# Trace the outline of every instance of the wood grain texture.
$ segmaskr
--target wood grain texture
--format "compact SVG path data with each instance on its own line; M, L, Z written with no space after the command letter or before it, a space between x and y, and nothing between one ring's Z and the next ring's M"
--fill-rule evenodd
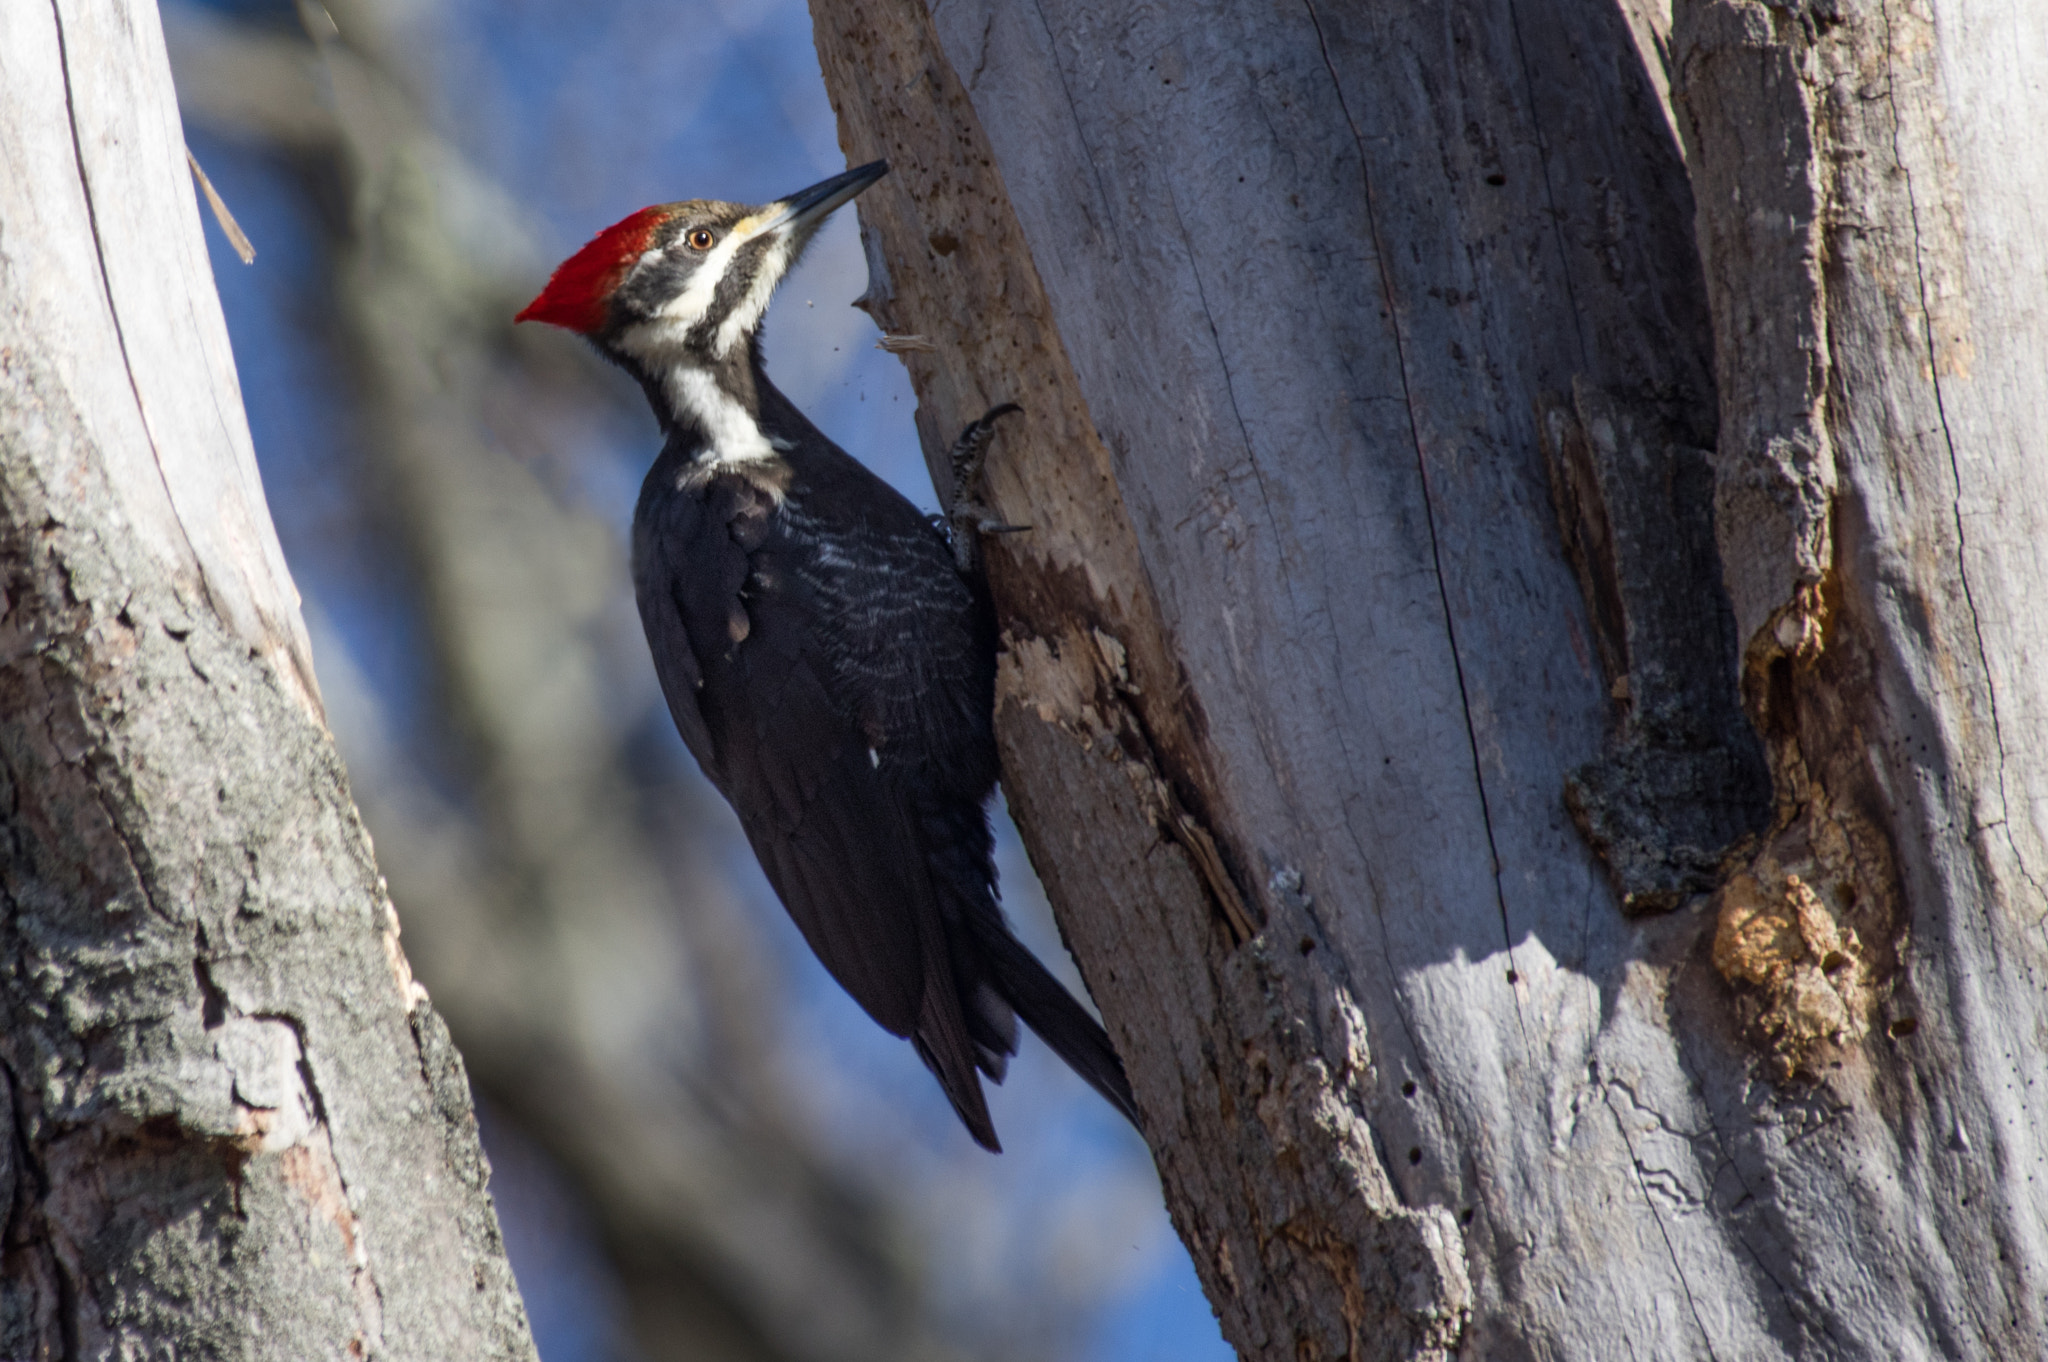
M815 6L820 51L850 157L889 156L894 173L862 198L874 275L866 303L887 332L927 335L934 349L909 355L927 450L940 455L961 423L1005 398L1026 408L1023 436L1005 430L990 464L989 493L1006 520L1035 527L990 547L991 575L1003 606L1007 652L999 685L998 728L1007 770L1044 772L1042 780L1012 781L1009 796L1112 1033L1131 1068L1140 1106L1171 1188L1170 1206L1225 1306L1226 1329L1276 1343L1303 1333L1329 1356L1378 1346L1368 1331L1385 1330L1409 1349L1438 1350L1454 1339L1469 1295L1445 1210L1405 1211L1366 1144L1351 1085L1364 1074L1365 1035L1319 965L1296 947L1313 927L1298 910L1266 934L1287 945L1238 951L1268 911L1255 892L1267 873L1242 840L1225 853L1207 805L1219 788L1204 712L1180 666L1117 486L1116 458L1097 436L1049 314L1047 297L964 94L921 8ZM1275 1030L1291 999L1332 998L1315 1024ZM1255 1289L1269 1275L1321 1284L1283 1301ZM1203 1150L1242 1148L1242 1165L1211 1164ZM895 261L937 261L933 268L890 272ZM1304 1064L1331 1080L1301 1084ZM1162 952L1177 968L1150 967Z
M1598 752L1610 715L1577 590L1561 558L1536 426L1536 402L1585 376L1711 441L1703 304L1692 265L1654 247L1687 227L1686 185L1619 16L1588 7L1375 10L1253 18L1224 12L1040 6L1040 21L947 5L939 25L992 139L1096 421L1124 460L1118 478L1216 750L1230 843L1298 871L1374 1043L1377 1064L1361 1101L1404 1203L1458 1214L1475 1296L1466 1347L1528 1346L1595 1355L1624 1337L1658 1356L1700 1351L1709 1333L1685 1302L1687 1277L1746 1278L1739 1248L1691 1209L1714 1194L1712 1149L1667 1132L1701 1125L1674 1043L1653 1024L1660 988L1561 808L1565 774ZM1239 1345L1278 1356L1293 1342L1279 1329ZM1747 1324L1719 1331L1722 1347L1755 1339Z
M1692 1209L1715 1193L1715 1150L1692 1133L1705 1122L1660 1017L1667 980L1701 927L1690 917L1648 944L1626 929L1560 802L1566 772L1599 752L1610 714L1577 588L1560 551L1537 427L1538 398L1587 373L1701 443L1712 439L1704 305L1688 255L1673 264L1643 242L1690 226L1681 170L1619 16L1571 10L1523 21L1531 56L1506 9L1467 19L1389 13L1357 18L946 4L934 13L948 68L963 75L974 123L940 97L908 110L885 78L843 68L915 49L918 16L880 7L819 9L828 83L857 80L879 115L839 90L850 155L932 156L915 125L949 116L961 146L982 129L1002 178L967 157L945 168L1007 194L1059 328L956 282L978 256L1018 268L1009 230L908 191L931 226L897 236L875 215L894 299L929 272L919 333L950 318L963 367L1005 376L1020 333L1067 360L1106 451L1134 553L1159 607L1160 648L1173 658L1171 708L1199 717L1195 804L1266 926L1250 944L1210 941L1199 961L1217 987L1187 994L1189 926L1159 913L1109 848L1076 854L1119 829L1075 780L1031 722L1050 720L1087 752L1128 753L1098 689L1060 690L1053 662L1092 653L1086 628L1060 635L1072 598L1045 589L1047 536L1020 537L1018 572L996 580L1013 628L1004 734L1012 801L1145 1101L1164 1068L1216 1109L1151 1131L1175 1212L1233 1340L1250 1356L1412 1356L1451 1345L1589 1350L1623 1337L1672 1357L1701 1350L1686 1275L1747 1281L1739 1247ZM1006 520L1034 523L1101 496L1058 495L1072 444L1010 453L995 499ZM1416 1271L1381 1240L1407 1223L1422 1227L1436 1275ZM1591 69L1594 96L1525 74ZM951 366L911 369L928 404ZM1348 1199L1320 1179L1350 1169ZM1156 855L1141 831L1122 858ZM1107 629L1135 657L1144 639Z
M1793 1229L1825 1224L1842 1252L1812 1254L1799 1282L1803 1316L1834 1340L1861 1339L1893 1356L2036 1357L2046 1345L2041 1301L2048 1254L2042 1110L2044 992L2040 729L2045 684L2038 666L2043 478L2047 260L2037 223L2048 206L2048 167L2020 133L2048 113L2038 74L2048 47L2048 12L2000 5L1854 3L1796 20L1753 4L1704 0L1675 6L1674 85L1701 195L1700 244L1715 310L1723 420L1719 473L1723 558L1745 641L1745 694L1770 747L1780 791L1780 824L1755 861L1763 887L1794 873L1850 939L1851 973L1868 974L1871 995L1850 1022L1880 1037L1833 1058L1814 1097L1838 1114L1795 1154L1767 1127L1755 1132L1752 1157L1773 1174L1772 1218ZM1744 977L1745 1003L1766 1023L1789 1009Z
M298 600L267 512L201 234L168 230L171 215L197 212L159 24L152 6L64 1L9 7L0 62L11 95L9 112L10 252L24 296L65 319L68 343L51 348L60 375L113 463L116 485L131 523L167 565L201 574L208 598L239 635L280 665L317 715L317 694ZM73 182L71 192L28 196L20 186L54 184L60 174ZM89 295L105 300L98 310L77 306Z
M62 0L0 12L0 773L1 1085L7 1089L0 1195L7 1222L0 1351L10 1357L107 1356L533 1358L534 1352L493 1215L461 1061L398 948L398 926L319 711L295 600L261 496L196 211L154 8Z
M819 45L851 159L900 158L902 197L865 205L881 318L935 346L910 362L929 450L975 407L1058 379L1060 423L999 452L996 509L1035 530L993 550L1009 642L1001 723L1010 800L1139 1090L1170 1202L1228 1334L1246 1357L2029 1356L2039 1353L2038 884L2031 753L2040 687L2029 630L2039 472L2025 413L2039 402L2041 172L2008 130L2038 125L2040 20L1987 6L1845 5L1805 14L1731 0L1613 6L1595 0L1241 12L1219 5L818 3ZM1127 796L1161 774L1248 899L1248 939L1196 910L1191 862ZM1568 822L1563 790L1604 770L1606 856L1630 826L1648 879L1600 863ZM1647 906L1680 910L1630 923L1605 874ZM1721 810L1685 831L1685 806L1720 783ZM1770 761L1765 799L1738 691ZM1144 608L1102 615L1103 584ZM1709 480L1721 565L1702 538Z

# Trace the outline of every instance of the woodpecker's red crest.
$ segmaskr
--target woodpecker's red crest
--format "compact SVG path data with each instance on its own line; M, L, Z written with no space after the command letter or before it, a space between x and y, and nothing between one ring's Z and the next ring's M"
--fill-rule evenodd
M720 201L691 200L649 207L606 229L556 270L547 287L516 319L548 322L585 335L605 354L648 380L665 383L682 368L717 366L753 339L776 287L829 213L878 179L887 166L878 162L842 173L783 200L756 207Z
M515 317L516 322L539 321L588 335L601 331L606 321L610 296L674 214L679 205L667 204L647 207L606 228L555 270L543 291Z

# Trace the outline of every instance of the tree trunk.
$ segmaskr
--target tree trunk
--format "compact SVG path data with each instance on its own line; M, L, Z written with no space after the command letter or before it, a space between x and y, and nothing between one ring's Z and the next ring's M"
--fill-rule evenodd
M7 1211L0 1354L10 1358L157 1356L243 1358L534 1358L523 1312L499 1238L462 1063L398 948L398 926L323 721L298 604L264 504L198 219L155 9L105 0L0 7L0 565L0 805L5 811L1 1066L8 1137L0 1147L0 1203Z
M928 451L992 402L1027 407L994 456L988 497L1003 520L1033 527L989 546L1005 641L998 719L1010 803L1133 1080L1174 1215L1230 1338L1245 1357L2040 1357L2047 1246L2040 873L2044 681L2028 664L2044 452L2025 417L2043 406L2048 168L2025 142L2048 122L2048 10L1963 0L1772 9L1744 0L1600 0L1304 7L812 0L820 55L850 161L888 156L895 173L860 201L875 276L866 302L907 358Z

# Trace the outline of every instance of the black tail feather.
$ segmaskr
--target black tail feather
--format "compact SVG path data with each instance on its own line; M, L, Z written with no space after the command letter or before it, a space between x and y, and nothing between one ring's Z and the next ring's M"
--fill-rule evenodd
M1128 1079L1104 1029L1031 952L1002 927L975 922L976 933L996 989L1011 1003L1020 1019L1069 1066L1137 1127L1138 1117Z
M977 1144L993 1153L1002 1153L1002 1148L986 1106L985 1097L975 1070L969 1066L963 1075L943 1063L920 1034L910 1037L916 1053L939 1082L959 1118Z

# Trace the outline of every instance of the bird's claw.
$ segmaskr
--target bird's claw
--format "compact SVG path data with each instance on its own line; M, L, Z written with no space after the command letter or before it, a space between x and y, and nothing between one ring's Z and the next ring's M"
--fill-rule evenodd
M979 502L978 495L989 449L994 438L996 422L1004 416L1022 411L1016 403L1001 403L964 428L950 449L948 458L953 484L952 502L946 518L957 566L962 573L970 573L978 569L978 535L1023 532L1031 527L1006 524Z
M949 466L952 473L956 508L976 495L989 448L994 438L996 422L1004 416L1023 411L1017 404L1006 402L993 407L963 429L949 451Z

